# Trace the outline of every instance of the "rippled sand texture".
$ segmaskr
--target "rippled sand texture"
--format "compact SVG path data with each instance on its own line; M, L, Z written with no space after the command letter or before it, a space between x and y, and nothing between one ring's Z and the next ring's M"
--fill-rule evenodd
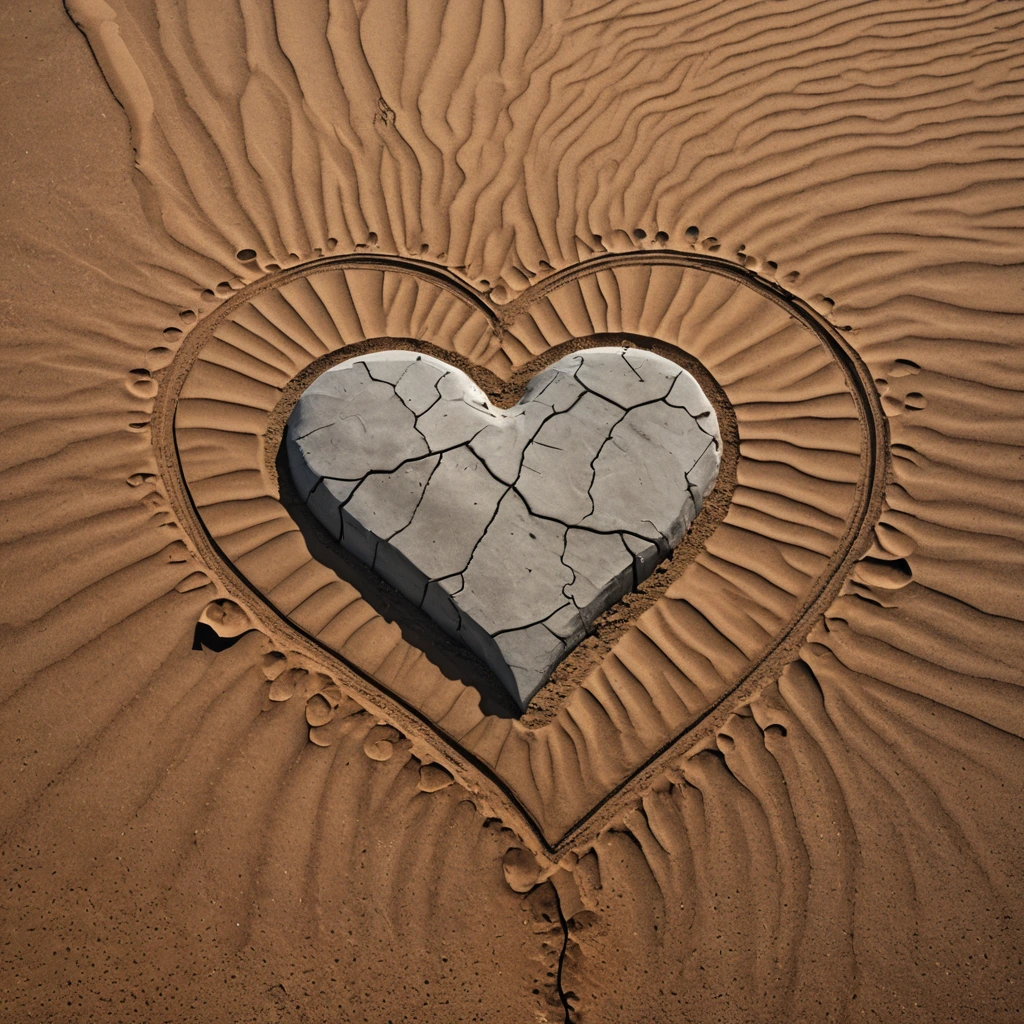
M4 281L0 717L0 1021L553 1021L1012 1020L1021 1012L1021 810L1024 794L1023 296L1020 271L1024 7L1013 2L503 3L70 1L5 9ZM541 718L516 720L481 698L463 662L421 652L412 626L317 559L277 480L279 432L306 374L378 344L423 344L501 390L570 346L626 338L697 362L715 381L737 445L704 546L641 614L623 605L621 628Z

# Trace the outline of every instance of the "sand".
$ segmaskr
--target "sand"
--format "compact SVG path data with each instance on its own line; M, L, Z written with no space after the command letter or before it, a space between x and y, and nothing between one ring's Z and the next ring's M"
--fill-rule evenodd
M401 3L382 0L217 5L171 0L52 0L4 9L2 390L0 704L0 1021L643 1021L1012 1020L1021 1014L1024 617L1021 216L1023 5L996 0L734 3ZM318 531L282 472L282 429L303 388L328 366L383 348L422 350L467 372L497 405L513 405L531 377L571 351L615 343L651 349L692 372L715 407L724 440L720 477L688 536L648 582L606 613L521 716L483 666Z

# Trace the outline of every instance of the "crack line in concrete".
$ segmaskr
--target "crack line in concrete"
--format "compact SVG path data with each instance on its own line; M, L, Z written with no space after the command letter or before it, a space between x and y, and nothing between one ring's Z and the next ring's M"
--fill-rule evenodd
M695 415L689 408L668 399L686 373L661 357L636 349L640 368L629 357L635 350L619 348L593 350L567 358L544 373L554 371L534 395L529 395L511 410L495 410L460 373L431 358L402 352L378 353L351 361L362 368L368 381L387 385L411 422L388 427L387 414L338 416L333 422L291 437L290 458L298 452L307 479L311 468L330 466L336 450L350 460L373 460L373 437L380 436L383 451L401 451L403 430L428 450L402 459L387 469L370 469L359 477L320 476L306 495L307 502L326 480L355 485L337 506L340 521L338 535L343 543L356 545L355 552L394 584L387 573L408 573L400 566L411 563L420 575L399 582L406 592L416 592L419 608L425 608L428 594L441 594L444 607L450 608L436 622L459 637L489 664L489 660L473 644L515 634L524 634L522 641L515 641L516 660L539 658L536 670L504 663L505 670L522 670L532 681L523 685L533 693L560 658L590 630L593 619L631 588L635 588L673 548L666 530L684 535L703 498L690 475L717 440L699 420L714 416L710 408ZM445 559L454 535L455 552L471 540L446 520L445 487L457 486L451 473L481 467L499 491L480 500L495 505L481 531L478 526L463 568L437 577L419 568L417 550L438 552L429 557ZM406 467L430 459L437 459L421 485L422 474L414 474L407 480L396 480L400 502L413 504L402 525L386 533L376 533L380 526L365 524L349 510L372 477L390 478ZM647 502L657 519L674 507L671 477L653 466L665 457L676 462L684 457L689 469L679 467L682 503L672 522L661 525L648 516L632 520L633 529L623 528L630 522L631 496L603 491L595 494L603 454L615 451L611 464L618 474L626 470L624 481L633 479L630 462L639 461L636 511L643 507L645 480L652 488ZM549 613L520 625L500 625L530 608L524 596L506 606L493 602L504 597L494 580L505 556L502 545L509 544L511 575L541 571L530 585L531 600L547 602L545 587L555 587L564 602ZM646 429L648 418L642 416L627 434L623 425L634 412L659 404L686 417L710 441L695 458L688 453L685 427L673 424L672 417L656 417ZM364 430L353 450L344 445L343 434L327 442L314 438L312 445L299 445L318 431L352 418L358 419ZM617 537L626 557L620 569L610 549L577 538L570 557L570 529L594 537ZM315 393L320 401L331 396L333 387L339 401L348 400L352 388L334 376L349 364L341 364L320 377L328 386ZM556 512L549 514L536 511L523 488L540 500L548 491L537 491L536 476L552 479ZM594 452L588 464L589 480L584 491L582 481L574 482L573 444ZM479 576L485 590L476 592L471 607L479 606L486 614L468 616L457 600ZM486 421L468 437L446 447L433 447L446 434L460 434L473 427L474 416ZM510 539L493 542L482 557L482 547L501 515ZM550 627L550 621L568 608L571 622L563 636ZM607 358L613 354L624 364L635 384L616 376ZM487 454L482 454L480 437L488 430L517 423L506 434L490 435ZM534 425L521 421L535 401L547 410ZM524 633L540 626L557 642L557 648ZM383 545L390 545L401 557L397 565L393 558L378 568ZM451 409L431 418L429 431L420 421L441 402L448 403ZM531 452L542 449L563 454L529 465ZM414 535L410 533L427 503L428 495L433 496L427 518ZM570 445L547 442L539 438L545 430L554 430L556 438L566 438ZM370 362L380 361L393 381L373 375ZM563 571L554 573L544 561L548 551ZM459 577L459 588L450 593L439 584ZM517 458L511 484L505 477L509 458ZM452 464L447 459L463 449L472 463L462 459ZM444 466L450 466L440 493L435 490ZM622 400L611 398L597 389L602 383ZM561 380L565 385L547 402L551 388ZM346 520L359 529L347 541ZM640 371L648 362L656 373L646 378ZM585 372L598 383L592 388L580 376ZM594 519L612 527L603 529L584 521ZM473 572L478 555L485 559L481 570ZM376 523L377 510L369 509L370 523ZM580 498L589 505L589 510L575 507ZM568 490L558 494L566 473ZM529 696L520 686L520 698L523 705ZM647 398L653 388L663 393L656 398ZM511 492L522 506L508 504ZM442 393L442 383L450 378L454 382ZM554 525L557 530L538 528L545 523ZM414 411L426 401L430 403L420 413ZM529 546L541 536L541 548ZM619 578L629 568L631 580ZM584 399L599 405L582 407ZM452 510L464 506L449 500ZM419 366L422 376L409 376ZM575 592L578 585L585 586L581 596ZM564 416L557 428L548 426ZM542 673L539 683L530 673ZM471 497L474 484L467 478ZM418 579L426 580L420 592ZM641 527L651 525L650 535ZM627 405L630 395L638 399ZM430 401L430 390L438 396ZM470 412L457 411L464 405ZM408 379L402 394L399 389Z

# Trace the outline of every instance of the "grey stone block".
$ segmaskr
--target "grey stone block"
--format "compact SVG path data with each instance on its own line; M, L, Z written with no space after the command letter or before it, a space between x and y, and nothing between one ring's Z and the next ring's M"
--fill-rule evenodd
M579 529L571 529L567 531L565 550L561 559L573 571L574 577L571 584L565 591L579 611L583 624L589 629L596 617L620 596L632 588L634 581L634 553L626 544L622 533L601 534Z
M463 574L464 589L457 599L460 609L492 635L502 631L522 628L546 619L571 601L562 590L573 582L572 570L561 561L567 529L561 524L532 516L514 489L509 489L499 503L497 513L476 547Z
M441 579L464 571L468 566L473 552L495 514L500 500L509 488L494 478L467 446L444 452L425 490L414 517L407 527L391 537L390 542L432 579Z
M348 549L485 661L523 707L561 659L584 637L598 615L649 574L685 533L717 477L721 445L715 413L695 380L669 360L639 349L605 348L573 353L532 378L514 409L495 409L468 376L436 359L406 351L382 352L350 360L325 372L303 393L289 421L285 448L294 483L317 519Z
M410 525L414 515L421 502L425 488L442 459L442 455L432 455L406 463L390 473L369 475L353 486L348 498L342 498L346 512L381 539L389 540Z
M616 424L625 414L622 409L595 394L583 392L577 401L564 412L554 414L542 424L532 442L525 450L517 488L534 514L555 518L567 525L578 525L593 512L592 487L594 479L594 462L599 456ZM553 480L560 481L558 486L552 487Z

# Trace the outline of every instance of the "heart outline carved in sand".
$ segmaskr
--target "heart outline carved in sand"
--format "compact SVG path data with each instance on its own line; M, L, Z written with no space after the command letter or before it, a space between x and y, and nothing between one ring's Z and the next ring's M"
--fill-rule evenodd
M532 378L516 406L495 408L472 380L456 368L426 355L394 350L357 356L325 371L303 392L288 421L286 450L292 479L307 505L331 537L481 658L523 709L561 659L583 639L597 617L648 577L684 536L718 477L721 443L715 411L692 376L670 360L639 348L591 348L565 357Z
M153 438L168 497L202 561L230 595L244 604L274 642L322 664L365 704L429 749L535 847L553 852L570 847L611 820L621 800L648 784L668 761L705 744L734 709L778 675L793 658L867 544L880 507L886 464L885 424L869 372L844 339L818 315L778 287L717 257L671 252L640 252L596 258L554 274L497 312L467 284L434 265L396 257L334 256L285 270L246 287L197 324L162 377L153 420ZM274 484L262 470L227 471L214 479L206 462L209 435L215 429L228 345L236 364L248 359L251 346L275 345L295 369L277 371L277 380L251 383L252 432L260 446L268 442L269 416L285 384L316 358L360 339L400 337L404 332L386 328L384 310L397 308L410 288L409 310L421 310L425 291L445 324L451 323L452 348L472 364L501 368L526 364L534 353L574 337L560 321L580 298L593 303L594 287L623 289L620 305L598 297L607 313L595 332L641 328L655 299L663 306L674 298L653 294L654 285L692 273L680 308L697 310L719 281L738 298L740 317L730 339L747 330L758 345L750 307L764 309L775 339L787 322L826 352L832 376L848 393L846 418L860 433L860 447L837 542L817 572L771 638L729 672L728 680L686 719L676 715L643 737L611 718L600 738L603 761L587 750L588 734L573 734L574 760L553 760L570 740L544 740L549 728L533 734L487 718L461 700L439 713L358 665L276 606L277 590L252 575L253 557L233 554L210 511L227 505L225 487L234 487L232 501L276 502ZM296 316L296 287L315 277L331 289L350 288L352 280L371 281L370 296L351 300L366 323L352 326L336 313L319 333L334 330L336 341L322 339ZM625 301L638 280L653 298L630 312ZM735 343L715 343L735 366ZM230 459L249 459L232 439ZM238 439L237 424L223 436ZM603 699L591 686L588 701ZM534 751L551 749L539 763Z

